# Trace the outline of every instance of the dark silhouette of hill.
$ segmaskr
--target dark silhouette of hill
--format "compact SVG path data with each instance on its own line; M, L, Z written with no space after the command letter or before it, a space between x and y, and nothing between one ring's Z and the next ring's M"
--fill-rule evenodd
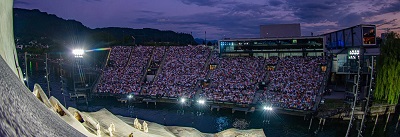
M200 38L195 38L194 40L199 44L205 44L206 44L210 42L210 43L214 44L218 42L218 40L207 40L206 43L203 43L206 41L204 39Z
M183 45L196 44L193 37L189 34L182 33L178 33L171 31L164 31L148 28L141 29L123 28L113 27L92 29L83 25L81 22L74 20L68 20L60 18L55 15L40 11L36 9L32 10L14 8L14 33L16 40L16 44L28 44L33 41L52 46L51 48L63 48L78 45L86 45L86 48L91 48L106 47L114 45L132 45L136 44L147 45Z

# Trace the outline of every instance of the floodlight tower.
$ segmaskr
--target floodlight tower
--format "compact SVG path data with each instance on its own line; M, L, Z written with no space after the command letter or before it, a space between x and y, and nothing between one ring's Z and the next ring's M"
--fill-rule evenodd
M74 88L74 92L75 96L77 92L77 87L80 88L85 88L81 86L84 85L85 85L85 77L84 73L82 69L83 63L83 58L85 51L82 49L74 49L72 52L74 56L73 67L73 76L72 76ZM76 78L77 74L79 76L78 79Z

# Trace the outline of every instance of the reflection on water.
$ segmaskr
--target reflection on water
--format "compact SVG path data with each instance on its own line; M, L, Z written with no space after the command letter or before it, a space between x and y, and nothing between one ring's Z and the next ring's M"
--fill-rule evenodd
M186 107L176 104L157 103L157 106L151 103L148 104L142 103L128 105L119 103L115 98L92 98L89 102L89 107L82 101L66 98L65 103L67 107L75 107L82 111L97 111L105 107L114 114L133 118L137 117L141 119L169 126L180 126L193 127L202 132L209 133L215 133L229 128L233 128L236 121L248 123L245 127L249 129L263 129L267 137L307 137L311 136L322 137L341 137L345 136L348 124L348 121L344 121L337 119L327 119L325 126L319 126L319 120L314 118L310 130L308 129L310 121L310 117L302 117L286 115L274 113L265 113L261 111L256 111L253 113L244 114L244 112L235 112L233 115L229 109L222 109L219 111L211 111L207 108L195 107L197 106ZM398 114L396 114L388 124L386 132L384 128L386 120L386 116L381 116L379 120L373 135L372 134L372 128L374 125L373 119L368 119L365 137L394 137L399 136L399 130L395 131L395 127ZM44 62L35 62L35 68L32 68L32 61L29 66L30 74L30 88L34 83L38 83L43 87L47 86L44 76ZM51 94L62 102L64 99L61 90L60 76L52 68L52 72L49 78L52 89ZM357 136L356 128L358 128L357 120L354 125L351 132L351 136ZM58 67L58 65L49 65L52 67ZM200 111L203 115L198 115ZM47 88L42 89L47 90Z
M229 124L228 119L229 121L228 117L224 116L222 117L217 117L216 120L216 130L219 132L224 130L227 129L227 128Z

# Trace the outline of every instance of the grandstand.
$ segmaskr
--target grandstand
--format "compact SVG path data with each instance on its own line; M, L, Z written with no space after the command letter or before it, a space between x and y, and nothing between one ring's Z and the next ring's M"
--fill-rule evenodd
M257 90L258 85L257 84L263 80L265 73L265 58L259 57L232 57L228 58L217 58L217 63L218 67L214 70L210 72L211 74L209 78L211 83L203 88L204 94L208 100L212 100L224 102L230 102L237 103L248 104L252 103L256 89Z
M299 53L293 54L282 52L278 54L269 53L267 54L279 56L257 56L265 53L250 54L247 50L245 54L225 56L221 56L222 53L212 47L202 46L160 46L156 47L152 46L116 46L111 49L110 54L106 68L104 68L102 77L94 92L97 93L126 96L128 94L134 94L136 98L164 99L176 102L178 98L188 98L193 100L201 98L207 99L209 103L218 104L233 104L233 106L249 107L264 104L271 104L275 107L304 111L315 110L314 108L318 102L318 98L326 80L325 69L328 62L326 58L317 54L312 54L313 56L300 56L311 54ZM311 52L315 52L320 49L312 49ZM265 86L260 86L261 83L266 83ZM302 49L302 51L309 51L309 49Z
M182 97L192 98L195 94L196 90L195 89L197 81L205 78L206 74L206 70L204 68L206 61L210 54L210 50L208 47L186 46L172 46L167 50L165 59L161 66L161 73L159 73L151 84L144 88L141 95L148 95L155 96L155 95L175 98Z

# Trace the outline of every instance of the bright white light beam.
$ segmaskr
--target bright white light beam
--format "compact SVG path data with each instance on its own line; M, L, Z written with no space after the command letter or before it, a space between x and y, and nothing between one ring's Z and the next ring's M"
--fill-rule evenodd
M85 51L82 49L74 49L72 52L73 54L78 56L83 55Z
M202 105L205 104L205 100L202 100L202 99L198 101L200 105L201 103Z

